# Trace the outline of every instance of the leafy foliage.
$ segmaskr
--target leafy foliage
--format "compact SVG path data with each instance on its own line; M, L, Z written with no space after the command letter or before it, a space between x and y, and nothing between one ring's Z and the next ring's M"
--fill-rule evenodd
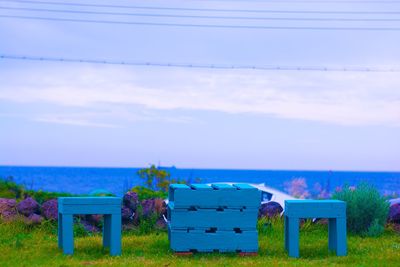
M155 165L152 165L148 168L140 169L137 173L140 178L144 180L145 186L149 189L156 191L168 192L169 185L173 183L183 183L185 182L178 179L171 179L171 176L169 172L165 170L157 168Z
M379 193L374 187L366 183L362 183L357 187L346 186L340 191L335 192L331 198L345 201L347 204L347 225L350 232L364 236L379 236L383 231L389 210L389 204Z
M132 188L133 193L134 192L137 193L138 197L139 200L141 201L146 199L161 198L167 198L168 195L167 192L161 191L155 191L150 189L146 187L140 186L136 186Z
M50 199L66 196L72 196L72 194L64 193L52 192L48 192L40 190L36 191L32 190L26 190L24 186L15 183L12 177L9 177L5 179L0 179L0 198L9 198L22 199L29 196L33 198L40 203L42 203Z

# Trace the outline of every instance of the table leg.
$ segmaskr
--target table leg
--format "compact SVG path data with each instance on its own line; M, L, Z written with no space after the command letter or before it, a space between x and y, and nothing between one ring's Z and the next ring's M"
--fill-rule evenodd
M289 225L289 221L287 216L284 216L284 240L285 250L288 251L289 234L288 231Z
M347 241L346 218L341 217L336 219L337 243L336 252L337 256L343 256L347 255Z
M337 223L336 218L329 218L328 227L328 249L331 251L337 251Z
M290 257L293 257L298 258L299 256L299 218L293 217L289 217L288 220L289 224L288 229L288 252Z
M73 253L74 248L73 231L73 215L71 214L63 214L62 217L62 226L61 224L62 230L62 245L64 253L64 254L68 254L72 255Z
M110 251L110 255L114 256L116 255L120 255L121 253L121 230L122 232L121 225L121 214L112 214L111 217L111 230Z
M103 230L103 246L106 247L110 247L111 229L111 216L110 214L106 214L102 217L104 217Z
M62 233L62 214L60 213L58 213L58 246L61 250L63 248Z

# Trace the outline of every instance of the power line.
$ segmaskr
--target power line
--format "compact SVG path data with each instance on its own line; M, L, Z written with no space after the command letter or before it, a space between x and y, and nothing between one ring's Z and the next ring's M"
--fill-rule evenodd
M120 12L94 11L61 10L57 9L30 8L1 7L0 5L0 9L7 10L23 11L48 12L74 14L106 15L127 16L150 17L177 18L183 18L206 19L217 19L240 20L252 20L287 21L332 21L355 22L387 22L400 21L400 18L371 18L373 19L365 18L304 18L296 17L298 18L284 17L259 17L237 16L220 16L198 15L187 15L165 14L132 13Z
M22 0L0 0L0 2L15 2L19 3L40 4L50 5L69 6L89 7L112 8L134 9L157 10L191 11L212 12L226 12L249 13L276 13L299 14L358 14L363 15L380 14L391 15L400 14L400 11L323 11L295 10L274 10L252 9L227 9L205 8L193 8L171 7L142 6L115 5L103 4L87 4L81 3L59 2L38 1Z
M39 17L26 16L8 15L0 15L0 18L14 18L18 19L41 20L49 21L68 22L86 23L105 24L134 25L147 26L155 26L178 27L182 27L189 28L187 27L208 28L233 29L244 29L267 30L318 30L341 31L400 31L400 28L388 27L329 27L297 26L268 26L246 25L231 25L209 24L166 23L162 23L127 21L101 20L73 19L65 18Z
M102 64L111 65L141 66L158 67L166 67L189 68L212 69L249 70L281 71L310 71L333 72L400 72L400 68L381 68L359 67L336 67L314 66L280 66L272 65L268 66L246 65L232 65L214 64L170 63L130 61L94 59L79 59L56 57L28 56L16 55L0 54L0 59L22 60L31 61L38 61L80 63Z

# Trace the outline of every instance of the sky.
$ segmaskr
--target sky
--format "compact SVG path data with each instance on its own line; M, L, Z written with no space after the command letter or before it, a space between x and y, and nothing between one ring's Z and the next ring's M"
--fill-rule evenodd
M179 68L26 61L0 59L0 165L139 167L157 164L182 168L322 170L400 171L400 73L237 70ZM0 17L0 54L72 58L174 63L249 65L262 66L322 66L400 67L400 31L279 30L257 29L180 27L104 24L19 19ZM363 22L239 20L140 17L19 11L5 9L1 7L45 8L81 11L88 10L138 13L233 16L319 18L400 18L400 14L307 14L247 13L162 10L143 10L45 5L0 1L0 11L0 15L18 15L65 18L174 23L314 27L400 27L400 22ZM215 0L127 1L112 1L116 5L253 10L340 11L400 11L400 3L372 3L348 1L343 3L311 3L307 1L292 2ZM111 2L96 0L87 3L106 4Z

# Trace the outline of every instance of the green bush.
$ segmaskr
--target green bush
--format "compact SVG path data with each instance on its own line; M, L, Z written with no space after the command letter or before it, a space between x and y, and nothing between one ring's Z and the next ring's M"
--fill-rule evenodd
M5 179L0 178L0 198L9 198L22 199L28 196L33 198L41 204L46 201L53 198L69 196L73 196L72 194L64 193L52 192L48 192L40 190L36 191L32 190L26 190L23 185L19 185L15 183L12 177L9 177Z
M151 189L141 186L136 186L132 188L132 191L137 193L138 197L139 200L141 201L146 199L161 198L167 198L168 194L167 192L161 191L155 191Z
M379 193L374 187L366 183L362 183L356 188L346 186L340 191L335 192L331 198L345 201L347 204L347 227L350 232L363 236L378 236L383 233L384 228L389 210L389 204Z

